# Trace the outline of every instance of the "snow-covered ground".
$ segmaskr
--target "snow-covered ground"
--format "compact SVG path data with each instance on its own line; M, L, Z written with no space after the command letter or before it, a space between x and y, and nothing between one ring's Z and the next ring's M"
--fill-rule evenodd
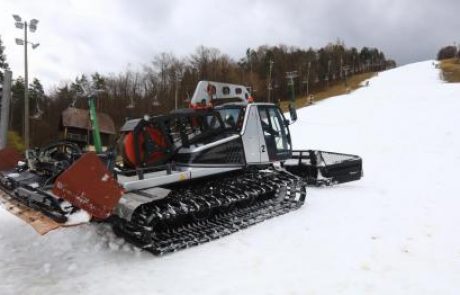
M370 86L346 95L327 100L299 111L299 121L291 127L295 148L311 148L358 154L364 159L365 177L360 181L328 188L309 188L307 205L298 211L279 217L217 241L160 258L138 251L116 239L105 226L93 224L55 231L41 237L19 219L0 208L0 294L330 294L460 294L460 238L458 234L460 203L459 177L460 157L460 84L448 84L441 82L431 60L402 67L382 73L370 80Z

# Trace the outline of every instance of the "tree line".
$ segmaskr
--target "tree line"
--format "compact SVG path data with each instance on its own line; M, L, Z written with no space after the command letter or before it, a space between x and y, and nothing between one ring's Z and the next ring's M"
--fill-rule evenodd
M90 88L103 90L98 97L97 110L111 115L118 129L127 118L139 117L145 114L155 115L170 112L174 107L176 94L181 108L187 107L198 81L203 80L220 81L245 85L250 88L256 101L266 101L270 90L271 101L279 101L287 99L286 71L297 71L296 86L297 95L305 95L307 84L310 92L320 90L330 85L343 82L346 77L360 73L380 71L397 65L394 61L386 58L385 54L376 48L348 48L341 40L318 49L291 47L285 45L271 46L263 46L247 49L244 56L237 60L215 48L200 46L189 56L179 58L171 53L161 53L153 57L152 61L138 70L128 69L119 73L103 75L99 73L77 76L74 81L65 83L46 94L39 80L35 78L28 86L32 118L31 127L31 145L40 145L59 137L60 115L64 109L70 106L87 108L86 92ZM24 80L18 76L12 86L13 94L11 108L10 128L21 135L23 131Z
M455 57L460 58L460 51L457 47L456 45L447 45L449 46L445 46L440 49L437 54L437 60L442 60L446 59L455 58Z

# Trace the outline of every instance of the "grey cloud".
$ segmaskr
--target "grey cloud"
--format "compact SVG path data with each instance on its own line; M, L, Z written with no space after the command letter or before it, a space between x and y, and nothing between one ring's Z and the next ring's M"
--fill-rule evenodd
M320 47L339 38L345 41L346 45L358 47L367 46L378 47L401 64L433 58L440 47L460 40L458 33L460 2L455 0L430 1L426 0L366 0L331 0L327 1L299 0L243 0L223 1L203 0L193 1L183 0L161 1L141 0L137 1L81 0L54 1L45 0L32 4L23 0L7 2L6 11L0 11L1 34L8 48L10 63L20 74L22 65L22 56L13 42L18 32L14 27L11 14L16 13L33 15L41 20L37 37L43 45L35 52L31 66L34 74L49 84L58 83L56 76L62 75L62 79L71 79L79 74L97 71L104 73L122 71L129 63L138 66L150 62L156 53L167 51L183 57L193 52L197 46L202 45L215 47L235 58L242 57L246 48L267 44L272 45L283 44L305 47Z

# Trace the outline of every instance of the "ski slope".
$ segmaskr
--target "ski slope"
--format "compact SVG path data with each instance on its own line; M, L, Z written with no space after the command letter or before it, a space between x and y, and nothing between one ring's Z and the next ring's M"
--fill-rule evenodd
M458 294L460 287L460 238L458 234L460 202L459 176L460 158L460 84L446 84L439 80L439 74L431 60L387 71L370 80L370 85L347 95L335 97L299 111L299 121L291 127L295 148L310 148L357 154L364 159L364 178L360 181L328 188L309 188L306 206L295 212L276 218L214 242L159 258L137 250L114 237L106 226L93 224L55 231L41 237L19 219L0 208L0 294Z

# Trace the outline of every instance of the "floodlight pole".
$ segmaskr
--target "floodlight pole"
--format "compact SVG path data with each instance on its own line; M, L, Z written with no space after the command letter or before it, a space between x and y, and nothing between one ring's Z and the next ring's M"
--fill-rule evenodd
M12 15L16 22L16 27L20 29L24 29L24 40L16 39L16 44L24 46L24 97L24 137L25 147L27 150L30 146L30 123L29 104L28 81L28 42L29 44L27 37L29 28L33 32L35 31L38 20L32 19L29 24L26 20L23 22L20 16L16 15ZM32 44L32 49L34 49L40 44L38 43L36 44Z
M28 67L27 42L27 31L28 25L26 20L24 23L24 47L25 69L25 74L24 95L24 129L24 136L25 148L28 149L30 145L29 135L30 129L29 108L28 87Z

